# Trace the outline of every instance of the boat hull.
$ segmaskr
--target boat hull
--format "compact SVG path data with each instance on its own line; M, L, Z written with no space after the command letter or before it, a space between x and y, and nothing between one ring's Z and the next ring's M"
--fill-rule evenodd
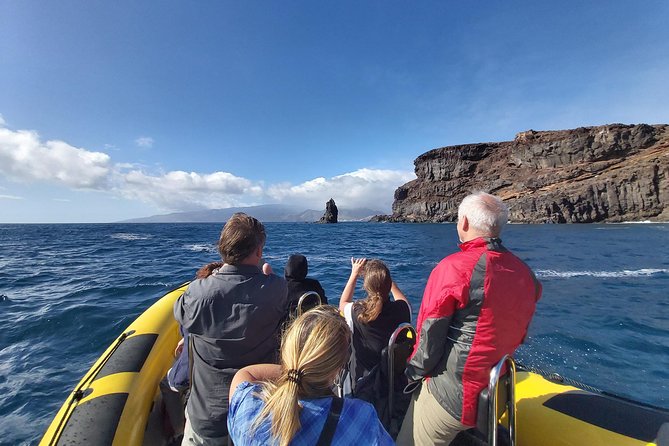
M186 284L168 293L139 316L100 357L77 385L58 412L41 441L40 446L79 444L130 446L160 444L159 435L148 435L149 417L160 396L159 384L174 361L173 351L181 336L172 311L175 300L187 289ZM537 373L521 370L516 375L517 445L522 446L634 446L651 444L663 422L669 423L669 411L648 406L624 399L585 390L563 383L552 381Z
M151 306L130 325L100 357L77 385L58 412L40 442L41 446L84 444L127 446L142 445L152 405L159 391L159 384L174 360L173 351L181 336L172 311L175 300L185 292L187 283L165 295Z
M551 381L538 374L530 372L517 372L516 384L517 445L522 446L544 445L549 446L582 445L632 446L653 444L661 425L669 421L669 411L644 405L610 395L586 391L570 385Z

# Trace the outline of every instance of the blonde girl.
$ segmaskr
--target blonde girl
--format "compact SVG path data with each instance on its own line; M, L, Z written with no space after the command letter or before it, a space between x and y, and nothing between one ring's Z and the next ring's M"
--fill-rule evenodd
M325 443L334 445L363 444L394 444L379 421L374 408L369 404L360 400L348 399L336 401L332 391L334 380L348 359L350 332L344 320L335 308L325 305L304 313L291 324L282 338L280 364L262 364L245 367L236 374L232 382L228 426L231 438L236 446L275 444L280 446L295 445L315 445L323 442L323 435L331 437ZM331 415L332 407L341 402L339 419Z

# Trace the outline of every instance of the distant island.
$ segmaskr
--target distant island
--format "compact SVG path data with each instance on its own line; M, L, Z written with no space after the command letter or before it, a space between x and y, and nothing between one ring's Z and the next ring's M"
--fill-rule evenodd
M414 162L417 179L401 186L395 192L391 215L377 215L374 221L409 222L452 222L457 220L457 209L462 198L474 190L483 190L500 196L510 206L510 221L514 223L582 223L638 221L669 222L669 125L634 125L613 124L556 131L527 131L518 133L513 141L459 145L434 149L419 156Z
M264 222L318 222L323 215L323 210L305 210L296 206L277 204L269 204L246 207L238 207L219 209L211 209L186 212L179 212L125 220L118 223L196 223L215 222L222 223L226 221L236 212L244 212ZM339 208L338 221L368 221L375 215L381 214L383 211L363 208L349 209Z

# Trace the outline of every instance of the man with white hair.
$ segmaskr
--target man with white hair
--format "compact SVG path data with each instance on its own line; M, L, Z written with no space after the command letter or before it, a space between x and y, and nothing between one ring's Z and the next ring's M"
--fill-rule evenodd
M483 192L476 192L464 198L459 207L457 228L461 251L444 258L433 270L427 282L417 321L418 340L406 371L409 380L418 384L397 440L398 445L424 445L433 444L448 445L458 432L475 426L479 393L487 386L490 369L506 354L512 354L524 339L542 289L530 268L502 245L499 236L508 218L508 208L500 198Z

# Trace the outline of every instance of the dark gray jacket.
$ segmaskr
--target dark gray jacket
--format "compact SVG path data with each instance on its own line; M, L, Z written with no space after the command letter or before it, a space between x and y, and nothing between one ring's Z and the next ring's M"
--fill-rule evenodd
M276 362L280 343L279 334L280 325L287 312L287 288L285 280L275 275L264 275L259 267L246 265L225 265L208 277L193 281L175 304L174 313L176 319L190 335L190 344L193 366L190 395L187 407L188 416L195 433L209 437L221 437L227 433L228 394L230 382L237 369L251 364Z

